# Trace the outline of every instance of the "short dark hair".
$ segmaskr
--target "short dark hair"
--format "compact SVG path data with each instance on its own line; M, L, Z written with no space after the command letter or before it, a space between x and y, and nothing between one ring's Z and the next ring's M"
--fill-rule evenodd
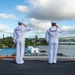
M23 23L20 21L18 21L18 25L21 25Z
M52 25L56 25L56 23L52 22Z
M18 23L18 25L21 25L23 23Z

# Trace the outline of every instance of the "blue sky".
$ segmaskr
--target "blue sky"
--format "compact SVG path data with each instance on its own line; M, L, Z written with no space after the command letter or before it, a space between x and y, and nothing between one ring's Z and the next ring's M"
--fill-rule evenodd
M38 35L39 39L40 37L44 37L45 35L46 30L51 26L51 21L53 21L57 23L57 25L58 25L65 31L59 36L62 37L62 36L65 37L67 36L68 37L72 36L70 37L75 37L75 9L74 11L75 7L75 1L73 0L55 0L57 1L53 0L0 0L0 37L1 39L3 34L6 36L4 37L11 36L12 36L13 31L16 26L17 28L18 23L17 25L18 21L21 21L27 25L31 28L31 31L25 34L25 37L32 38L36 36L34 35Z

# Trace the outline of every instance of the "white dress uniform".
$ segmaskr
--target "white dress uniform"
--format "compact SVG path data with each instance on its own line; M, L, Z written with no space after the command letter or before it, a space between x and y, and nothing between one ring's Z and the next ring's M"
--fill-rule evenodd
M48 56L49 54L48 58L48 62L51 63L56 63L57 59L57 54L58 42L58 33L61 33L63 30L60 28L55 27L57 26L53 26L47 30L45 36L45 38L47 42L49 45L49 50L48 54L49 52Z
M22 25L23 26L19 26L15 28L13 35L13 41L16 45L16 63L19 64L23 64L24 63L23 58L24 54L25 42L25 35L24 37L25 32L30 31L30 30L26 25L26 27Z

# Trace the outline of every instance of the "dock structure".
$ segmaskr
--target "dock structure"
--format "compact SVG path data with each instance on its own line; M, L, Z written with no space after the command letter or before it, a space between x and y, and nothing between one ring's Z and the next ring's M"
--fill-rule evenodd
M8 59L12 59L15 60L16 58L16 56L0 56L0 60Z

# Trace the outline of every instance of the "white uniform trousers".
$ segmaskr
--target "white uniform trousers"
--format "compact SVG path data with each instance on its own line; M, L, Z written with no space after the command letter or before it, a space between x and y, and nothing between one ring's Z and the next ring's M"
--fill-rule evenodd
M24 53L25 41L26 40L18 39L17 38L16 45L16 62L17 64L21 64L24 63L23 59Z
M49 49L48 62L51 63L56 63L57 59L57 53L58 43L56 42L52 43L49 43Z

